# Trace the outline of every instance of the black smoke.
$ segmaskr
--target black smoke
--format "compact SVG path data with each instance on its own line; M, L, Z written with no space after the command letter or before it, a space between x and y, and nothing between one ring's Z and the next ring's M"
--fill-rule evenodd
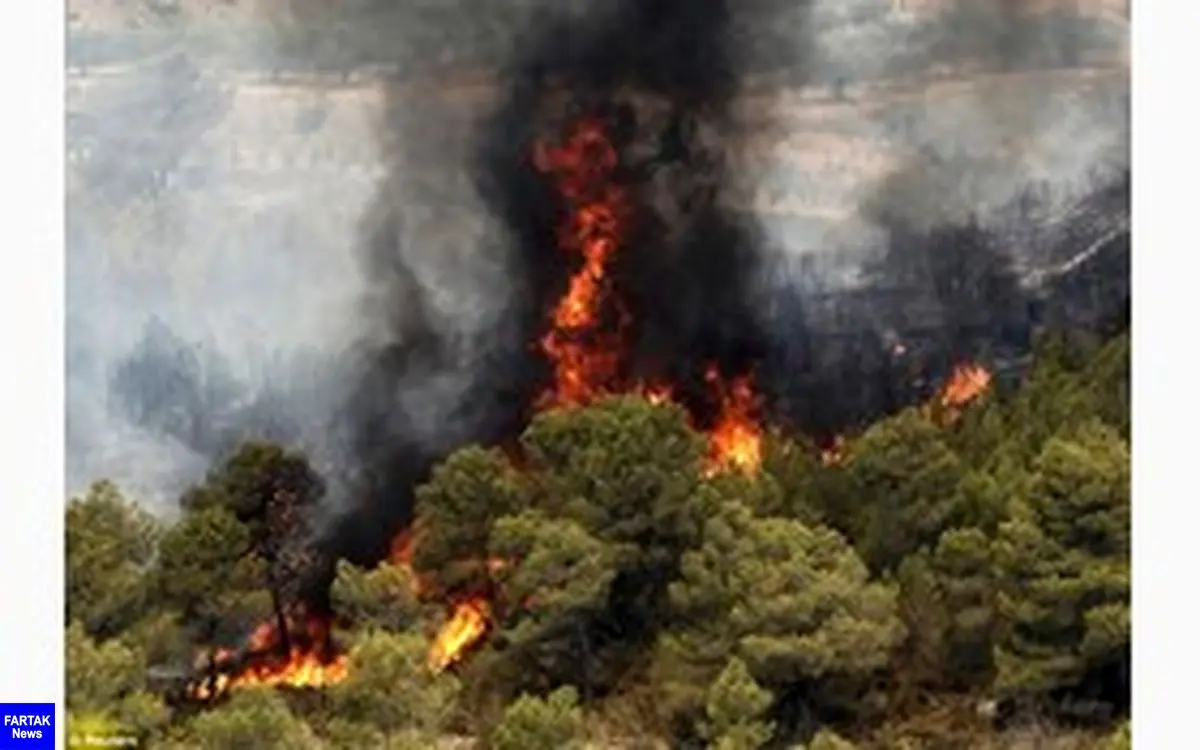
M548 368L534 346L575 265L559 247L555 236L566 208L551 182L533 165L534 142L557 142L581 118L599 119L620 157L616 180L627 191L634 209L613 269L615 291L633 319L623 377L671 381L702 419L710 402L702 374L711 363L730 376L750 373L766 359L768 343L756 293L764 237L748 216L725 207L735 181L726 159L731 107L743 76L730 4L721 0L630 0L595 8L589 13L541 20L515 45L519 51L501 71L502 88L497 105L474 128L465 163L485 213L497 219L498 230L473 249L475 264L503 263L511 292L487 329L487 345L473 348L464 362L462 332L441 319L414 256L423 249L406 246L402 184L413 179L404 154L392 155L397 167L368 217L366 251L370 271L382 290L376 309L385 324L383 338L362 350L362 376L350 409L349 437L357 458L356 508L341 525L335 546L360 559L378 558L397 529L410 520L412 491L437 459L465 442L497 443L512 440L530 416L534 396L547 382ZM406 395L423 388L456 370L459 383L439 422L454 438L430 440L416 424ZM411 112L411 90L398 88L389 108L400 122ZM412 134L411 120L396 127Z
M730 144L753 137L733 115L734 102L762 59L750 30L769 27L779 3L730 3L719 0L631 0L536 15L529 25L511 24L513 53L499 69L498 95L486 115L466 125L413 109L421 93L408 81L389 86L383 142L389 174L363 224L366 269L374 285L369 310L376 329L359 349L358 374L342 427L350 450L350 507L333 534L333 551L364 563L382 557L394 533L411 520L413 491L439 459L460 445L509 443L530 417L531 405L549 373L534 345L574 266L555 241L565 208L549 179L532 162L535 141L555 142L581 117L600 119L621 158L617 179L633 198L633 219L616 256L615 287L634 320L623 373L629 380L666 379L703 424L711 403L702 375L713 364L727 376L754 373L769 419L823 439L927 397L955 363L966 359L1003 360L1027 353L1035 331L1048 318L1045 285L1027 285L1013 253L1012 223L1039 224L1035 217L1001 220L969 210L943 213L930 207L959 204L964 174L988 169L980 159L961 161L920 150L863 197L859 214L882 235L882 246L862 268L856 288L773 289L763 281L777 252L750 212L729 199L754 176L736 173L729 163ZM408 226L413 201L439 201L438 188L420 175L431 164L458 159L490 228L476 239L458 266L422 245ZM816 46L802 5L788 8L790 85L809 81L807 50ZM499 269L499 289L460 279L475 269ZM1049 233L1035 243L1052 257L1067 240ZM1010 200L1012 210L1042 202L1031 187ZM1018 137L1034 126L1026 117L1008 125ZM914 195L927 202L913 211Z

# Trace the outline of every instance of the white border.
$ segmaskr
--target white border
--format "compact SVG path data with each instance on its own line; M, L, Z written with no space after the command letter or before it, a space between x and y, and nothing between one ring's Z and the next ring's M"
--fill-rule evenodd
M1194 613L1194 570L1200 531L1195 495L1197 458L1197 363L1200 344L1196 306L1200 248L1191 231L1200 217L1200 198L1195 187L1200 169L1196 146L1200 137L1200 106L1191 93L1197 62L1200 9L1196 3L1142 1L1133 8L1133 126L1134 194L1133 494L1134 512L1133 593L1134 747L1149 749L1194 747L1195 743L1197 656Z
M55 729L61 731L63 719L63 598L64 451L63 304L63 186L64 10L62 2L39 0L35 2L6 2L0 5L0 86L4 109L0 119L0 219L0 357L0 554L0 702L55 702L59 707Z

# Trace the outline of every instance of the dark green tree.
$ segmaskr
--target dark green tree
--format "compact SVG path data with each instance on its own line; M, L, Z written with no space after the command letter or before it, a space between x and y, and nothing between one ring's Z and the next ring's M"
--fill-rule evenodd
M705 445L700 435L688 427L685 412L672 405L653 405L638 397L610 398L585 409L552 411L537 416L521 439L537 481L538 507L551 514L573 518L591 533L622 548L623 569L642 572L668 564L694 533L688 513L690 497L697 483Z
M415 562L419 571L437 579L442 592L499 585L500 619L493 650L476 661L502 696L525 691L542 692L566 683L576 684L586 697L613 683L632 660L660 616L680 552L697 533L698 519L689 500L698 482L703 443L677 407L657 406L633 397L607 399L587 408L551 411L537 416L522 438L522 470L518 473L500 453L467 448L448 459L419 491Z
M909 633L909 657L899 666L909 682L936 687L956 689L987 684L991 678L996 588L992 564L991 538L978 529L956 529L944 533L933 551L924 550L908 557L901 566L898 577L902 589L901 608Z
M1105 675L1120 682L1127 679L1129 653L1130 541L1130 458L1128 446L1115 430L1094 420L1049 440L1033 464L1027 502L1016 507L1013 519L1002 525L994 549L996 568L1002 579L998 607L1005 626L996 651L997 687L1004 693L1021 697L1041 697L1063 688L1078 688L1087 678Z
M424 579L432 582L435 596L477 583L486 576L485 553L492 524L498 517L523 510L529 503L528 486L501 451L469 447L453 454L434 470L429 481L417 489L416 514L419 526L414 539L413 566Z
M1061 335L1047 334L1039 342L1031 369L1021 387L1004 409L1005 417L1004 444L992 454L991 467L1009 464L1025 469L1035 459L1045 442L1056 434L1079 426L1095 417L1099 412L1100 396L1095 384L1085 371L1093 351L1071 341Z
M591 681L587 675L595 659L588 639L596 621L606 612L616 572L616 549L590 535L578 522L562 519L551 519L536 511L499 519L492 533L491 550L496 559L512 561L497 576L504 599L504 610L495 639L504 645L489 665L495 670L507 672L504 683L534 689L558 682L578 682L587 687Z
M271 612L269 595L264 590L265 564L252 550L251 531L225 507L213 506L187 513L179 522L164 534L152 574L155 595L162 604L175 609L183 615L185 622L200 624L203 628L212 628L223 618L239 614L247 618L260 619Z
M156 520L137 506L127 501L113 483L102 481L92 486L84 497L71 500L66 510L66 592L67 618L80 622L90 634L102 637L114 635L131 624L144 613L147 603L147 574L161 530Z
M845 468L858 503L844 524L864 560L875 571L894 570L909 553L935 542L942 531L955 525L971 523L956 502L956 493L965 468L948 443L946 431L916 409L910 409L875 424L853 443Z
M358 629L373 629L399 633L413 629L420 621L422 609L414 589L414 578L411 572L389 563L384 563L371 570L364 570L339 560L330 593L334 611Z
M251 441L243 444L225 461L208 473L204 481L184 494L181 505L191 512L220 508L229 511L248 530L250 549L264 564L262 585L276 601L279 607L289 607L303 600L305 593L299 588L313 576L318 560L311 547L310 514L325 490L324 484L302 453L288 450L274 443Z
M771 489L759 489L760 497L749 503L760 515L796 519L808 524L828 522L825 509L832 506L836 516L839 494L830 479L833 471L822 465L819 452L816 447L799 440L790 439L771 433L766 436L761 479L771 478L775 487ZM766 486L768 482L761 481L757 483Z
M453 719L460 686L458 680L450 673L433 674L425 663L430 641L419 634L400 634L369 630L358 639L349 653L351 671L347 679L327 689L327 710L330 716L361 726L371 727L385 737L407 732L421 736L432 744Z
M776 693L800 689L813 694L824 684L864 682L886 665L905 633L898 616L896 591L888 585L871 582L866 566L840 534L822 526L811 527L790 519L757 518L740 503L729 502L705 523L701 545L683 555L681 579L670 587L677 625L661 636L657 675L673 711L694 711L701 705L703 686L709 684L732 654L744 659L757 682Z

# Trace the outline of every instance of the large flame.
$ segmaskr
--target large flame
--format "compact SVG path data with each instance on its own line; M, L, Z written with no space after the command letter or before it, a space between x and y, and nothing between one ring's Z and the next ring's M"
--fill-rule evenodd
M617 182L618 153L599 118L576 120L559 144L534 143L533 165L551 179L565 209L556 237L560 249L579 262L562 296L550 312L547 331L538 342L551 367L552 380L536 404L537 408L582 407L609 393L636 393L656 405L674 400L669 384L624 381L622 375L625 334L632 319L612 285L611 265L626 232L630 214L627 191ZM326 631L315 630L286 648L274 623L256 629L237 670L229 668L237 658L231 650L214 654L212 675L192 694L204 699L242 684L320 686L345 678L348 668L344 655L330 655ZM755 417L759 403L749 376L723 381L715 366L704 373L716 407L704 469L705 476L731 470L751 473L758 470L762 459L762 432ZM447 619L434 639L427 661L431 670L439 672L458 662L487 635L493 624L493 607L485 593L457 593L447 599ZM420 531L415 524L394 538L388 561L410 573L414 595L428 598L437 587L414 572L411 556ZM506 565L506 560L481 559L481 570L490 575Z
M550 329L539 342L553 369L553 383L540 405L582 405L611 389L618 375L622 342L622 329L626 319L611 291L608 278L609 265L619 246L627 212L625 193L612 178L618 162L617 152L607 137L601 121L583 118L573 126L560 146L536 142L532 159L538 170L550 175L566 207L566 215L557 235L560 248L583 261L570 279L565 293L551 312Z
M722 382L716 369L710 367L706 373L706 379L715 392L719 405L718 416L711 429L709 439L709 452L705 473L711 475L730 468L749 474L759 470L762 460L762 430L756 417L758 401L749 376L736 378L727 386Z
M261 624L249 635L245 646L240 652L232 649L218 649L210 655L206 675L189 685L188 692L194 700L207 701L219 697L233 688L246 685L285 686L300 688L320 688L346 679L349 671L348 658L334 648L329 636L328 623L322 618L306 616L301 624L289 626L286 635L281 633L279 625L274 621Z

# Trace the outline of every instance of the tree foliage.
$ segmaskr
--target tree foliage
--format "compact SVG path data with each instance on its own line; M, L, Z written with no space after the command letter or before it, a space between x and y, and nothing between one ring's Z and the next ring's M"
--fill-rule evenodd
M101 644L96 643L79 623L71 623L66 632L67 692L67 710L80 719L96 723L114 731L121 729L128 735L145 737L157 731L168 719L167 709L160 698L147 692L144 655L117 641L111 641Z
M945 431L917 409L910 409L873 425L853 445L846 469L854 494L854 504L846 523L865 561L875 570L894 569L906 555L921 547L935 542L941 532L962 518L961 510L955 502L956 490L964 472L963 464L951 447Z
M756 683L745 663L734 656L728 663L709 688L705 708L705 718L701 733L708 741L709 747L715 750L756 750L766 744L771 737L774 728L764 718L773 701L772 693Z
M181 516L169 523L153 519L104 481L67 505L67 710L71 726L96 734L133 733L153 748L418 749L478 740L493 750L581 747L597 737L617 748L644 737L676 747L742 750L764 747L999 747L1003 742L980 705L1017 723L1084 704L1105 707L1085 718L1126 717L1130 642L1129 338L1103 343L1044 337L1021 384L998 386L951 421L914 406L845 436L835 457L796 435L766 434L760 472L706 472L706 440L679 407L624 396L538 414L512 446L467 446L445 458L416 490L415 521L389 559L367 568L318 556L313 545L324 483L301 453L258 440L239 447L180 498ZM331 614L334 647L349 659L345 679L319 689L234 687L226 698L198 706L168 686L203 651L242 642L251 629L298 602ZM449 606L468 597L485 602L485 638L445 671L434 672L427 659L433 633L448 622ZM1128 722L1102 742L1128 747ZM1114 729L1107 724L1085 730L1094 738Z
M310 727L291 711L283 697L268 688L253 687L238 691L221 710L206 712L192 719L170 738L165 746L173 750L225 750L229 748L244 748L248 750L290 750L316 746L316 736Z
M678 625L662 635L660 649L665 681L685 709L701 699L695 687L712 678L732 653L744 660L756 681L774 690L789 690L841 679L864 680L885 667L905 632L897 614L895 587L869 580L869 571L850 545L836 532L822 526L812 528L792 519L755 517L744 505L734 502L723 504L704 525L701 544L683 555L680 579L671 586L671 599Z
M455 697L460 688L457 679L451 674L432 675L426 664L429 642L418 634L397 634L372 630L358 639L349 655L352 668L349 678L328 689L328 712L342 720L376 729L385 736L408 729L425 737L435 737L448 726L455 710Z
M101 481L92 486L84 497L72 500L66 510L66 590L67 618L77 620L93 635L111 635L134 622L145 607L147 595L145 573L152 560L161 530L154 518L124 497L111 482Z
M582 747L582 712L578 705L578 694L572 687L562 687L543 698L526 694L519 697L506 708L500 723L490 732L489 743L492 750L577 750Z
M1114 429L1095 421L1048 440L1035 462L1027 500L1014 509L1013 518L1002 525L995 545L996 565L1003 582L998 604L1006 624L996 652L999 689L1023 695L1047 693L1082 682L1089 674L1108 668L1127 674L1129 653L1130 528L1129 447Z
M419 625L422 609L414 591L414 575L409 571L389 563L384 563L371 570L363 570L340 560L330 594L335 611L359 628L401 633Z

